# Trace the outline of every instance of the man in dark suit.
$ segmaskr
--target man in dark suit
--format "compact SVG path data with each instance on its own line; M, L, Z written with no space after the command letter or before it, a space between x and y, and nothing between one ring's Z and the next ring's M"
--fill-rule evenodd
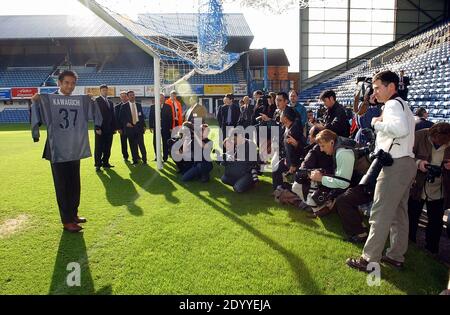
M253 119L255 106L250 104L250 99L247 95L242 99L243 103L241 107L240 105L240 111L241 111L238 123L239 126L244 126L242 127L246 128L253 124Z
M135 94L134 91L128 91L127 95L129 99L128 106L122 106L121 115L121 122L124 127L125 135L129 138L131 153L132 153L133 165L137 165L139 160L139 154L138 150L140 149L143 163L147 165L147 154L144 141L144 134L146 130L145 116L144 115L141 104L136 102Z
M418 120L416 120L415 131L418 131L424 129L431 128L434 124L434 123L428 120L428 113L426 109L422 107L421 107L416 110L415 114L418 118Z
M124 161L127 162L129 157L128 151L127 136L125 135L124 128L122 125L120 117L122 108L124 106L128 106L129 108L127 92L125 91L121 91L120 96L121 102L114 107L116 121L118 132L119 130L121 145L121 149Z
M234 103L234 97L231 93L224 96L224 104L218 108L217 117L218 122L221 129L223 130L227 127L232 127L232 128L236 127L239 119L240 113L240 109L238 105Z
M97 105L99 108L103 118L103 122L101 128L101 135L95 133L95 162L96 172L100 171L102 166L105 168L110 168L115 167L109 163L109 159L111 154L111 148L113 140L113 136L117 129L113 103L108 98L108 86L102 85L100 88L100 96L96 100Z
M222 134L220 138L220 141L223 145L223 141L228 137L229 133L227 133L227 126L229 130L231 130L236 127L240 116L240 109L238 105L234 103L234 96L231 94L226 94L223 100L224 104L218 108L217 113L217 118L219 126L221 130ZM225 159L225 154L226 150L223 146L223 150L224 154L223 156Z
M404 75L404 70L401 70L400 73L399 80L399 84L398 93L400 97L404 100L407 100L408 96L408 86L410 85L410 81L409 77Z
M172 111L170 105L165 104L165 96L161 93L160 103L161 111L161 136L163 144L162 147L163 160L166 162L168 158L169 154L169 147L168 142L171 137L172 128L173 122L173 118ZM155 155L155 162L156 160L156 146L161 144L157 144L156 139L156 130L155 109L156 103L155 106L151 106L150 110L149 119L149 128L151 133L153 133L153 143Z

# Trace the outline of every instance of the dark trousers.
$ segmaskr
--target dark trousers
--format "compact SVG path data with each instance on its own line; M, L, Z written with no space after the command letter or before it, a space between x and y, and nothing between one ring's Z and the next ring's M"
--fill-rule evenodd
M169 146L168 142L170 139L171 135L169 130L165 131L163 130L161 131L162 145L162 150L163 160L167 160L169 155ZM156 131L154 131L153 134L153 144L155 156L156 158L156 154L157 152L156 147L157 143L156 142Z
M130 144L130 148L132 156L133 162L137 163L140 158L139 157L139 150L141 153L141 157L143 162L147 162L147 154L145 145L144 140L144 134L141 132L137 132L133 133L130 133L128 136Z
M408 94L408 90L406 89L404 90L398 90L398 94L403 100L407 101Z
M433 201L417 200L413 200L410 198L408 202L409 228L409 239L414 242L416 242L416 237L419 221L425 202L427 206L427 213L428 223L426 229L426 248L433 253L438 253L439 249L439 243L443 227L444 203L443 199Z
M78 209L80 201L81 186L80 179L80 160L68 162L51 164L51 168L52 172L56 195L58 205L62 224L74 223L75 219L78 215Z
M204 161L200 162L195 162L192 166L191 168L184 172L182 179L185 182L194 180L199 179L208 179L209 175L213 168L213 166L212 162Z
M120 134L121 148L122 154L124 159L127 160L129 158L128 149L128 139L126 135L122 132L121 136Z
M103 165L108 165L109 163L109 159L111 155L111 150L113 139L113 134L103 134L101 135L95 134L95 153L94 151L95 165L96 167L100 167Z
M139 150L141 154L142 161L145 163L147 162L147 154L145 145L144 140L144 135L143 133L139 133L137 137L137 142L139 149Z
M369 203L373 200L373 193L371 194L367 193L364 187L359 185L354 187L350 188L341 195L337 197L335 206L342 222L344 231L348 236L352 236L362 234L367 231L363 224L363 215L358 208L358 206Z
M255 183L253 176L251 173L244 173L243 176L237 179L232 178L228 178L226 175L222 176L221 180L224 184L232 186L235 192L240 193L246 192L247 191L254 187Z
M285 159L281 159L277 165L276 164L275 170L272 174L272 180L273 190L276 190L278 186L282 186L283 184L283 173L288 171L289 169L287 165L285 164L286 160Z

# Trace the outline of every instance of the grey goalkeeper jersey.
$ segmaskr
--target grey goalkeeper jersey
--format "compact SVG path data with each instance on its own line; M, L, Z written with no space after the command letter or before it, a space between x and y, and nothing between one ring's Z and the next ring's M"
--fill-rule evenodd
M39 101L32 104L31 111L32 136L35 142L39 141L40 134L39 127L44 123L47 127L47 139L44 151L43 158L50 160L53 163L59 163L80 160L91 156L88 132L88 121L93 119L96 126L102 126L102 117L99 108L89 96L67 96L56 94L42 94Z

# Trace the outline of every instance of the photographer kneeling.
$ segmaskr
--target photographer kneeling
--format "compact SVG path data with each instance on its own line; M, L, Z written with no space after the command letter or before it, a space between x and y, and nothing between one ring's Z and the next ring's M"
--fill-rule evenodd
M201 124L201 119L195 119L197 126L197 131L193 123L188 121L183 123L182 127L177 136L170 139L169 142L171 156L178 169L178 172L182 174L182 181L189 181L198 179L202 182L207 182L209 179L209 174L213 168L210 156L212 150L213 142L208 138L209 132L209 128L207 124Z
M428 221L426 229L426 249L433 253L439 253L439 244L443 226L443 217L445 209L450 208L450 124L446 123L438 123L428 129L423 129L415 133L415 137L414 152L416 156L417 174L411 190L408 204L409 222L409 239L416 243L416 235L420 217L422 213L424 205L426 204Z
M349 148L345 143L347 139L340 138L331 130L325 129L316 136L316 140L322 152L332 157L335 165L334 175L329 175L323 170L310 170L308 169L300 170L296 177L296 184L305 180L305 174L311 182L311 189L307 196L302 193L302 189L298 190L294 185L293 189L305 203L312 207L314 213L314 217L322 217L330 213L333 207L334 203L336 197L344 192L349 186L352 179L355 161L355 155L353 149Z
M225 160L221 164L225 169L221 180L224 184L232 186L235 192L242 193L247 191L254 187L258 180L258 171L259 167L258 158L258 151L257 146L253 141L246 139L243 128L236 128L230 132L230 137L224 140L224 145L227 151Z

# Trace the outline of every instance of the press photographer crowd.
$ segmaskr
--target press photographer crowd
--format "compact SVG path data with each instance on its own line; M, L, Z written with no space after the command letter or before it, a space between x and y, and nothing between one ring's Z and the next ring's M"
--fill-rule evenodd
M151 107L148 127L153 136L154 151L160 145L164 163L170 158L175 161L182 182L193 181L208 182L215 163L223 170L222 183L232 187L237 194L257 189L260 175L270 170L274 200L282 204L288 204L308 213L311 219L323 217L333 212L339 215L346 235L345 241L364 244L361 256L347 259L347 266L366 272L368 264L372 262L387 264L399 269L403 267L409 241L416 242L416 237L424 207L426 208L426 249L433 254L438 253L440 240L443 230L445 209L450 209L450 124L445 122L434 124L427 120L426 110L420 107L414 116L407 102L407 85L403 76L390 71L374 73L373 78L357 78L354 107L347 109L337 102L335 92L331 90L323 91L319 97L323 107L318 110L309 110L299 102L297 91L272 93L254 92L252 98L247 96L238 101L231 93L224 96L223 105L218 107L216 117L220 132L219 141L214 149L207 120L208 111L195 97L191 97L186 111L174 90L167 99L161 93L161 143L156 142L155 106ZM113 167L109 162L114 133L120 133L123 160L129 161L128 144L130 148L133 165L147 164L147 154L143 136L147 129L146 117L132 90L120 94L121 103L115 106L107 97L108 86L101 86L101 95L95 101L98 114L85 112L84 117L78 116L79 120L94 116L102 118L95 120L95 166L97 171ZM76 158L56 160L61 152L54 147L67 145L47 141L44 156L51 161L58 203L64 228L71 232L78 232L86 219L78 217L79 191L79 161L88 154L72 151ZM33 130L43 122L45 105L51 98L35 96L33 100ZM70 96L76 84L77 75L69 70L60 75L60 95ZM385 244L389 237L390 247L384 252Z
M325 108L322 112L308 110L299 102L296 91L263 94L260 90L255 92L252 99L245 97L236 104L232 95L225 95L224 105L218 108L217 119L223 140L223 155L216 154L224 169L223 183L232 186L235 191L241 193L257 186L258 177L269 163L271 171L273 194L277 202L291 205L308 212L311 218L323 217L335 211L339 216L346 234L345 241L364 244L361 257L347 259L348 266L366 272L369 262L381 262L402 269L409 241L415 242L420 219L425 205L428 220L426 231L426 249L434 254L438 253L445 209L449 209L450 171L450 123L431 124L423 116L415 117L407 103L403 75L398 75L390 71L376 73L373 78L358 78L353 109L349 111L337 102L335 92L331 90L325 91L319 96ZM208 181L212 165L208 158L212 150L208 136L208 126L203 124L198 133L194 132L193 114L182 125L182 133L189 136L180 135L179 141L183 144L175 152L190 153L177 164L183 181L193 180ZM193 159L194 143L200 148L209 147L201 159ZM384 252L385 243L390 235L390 247Z

